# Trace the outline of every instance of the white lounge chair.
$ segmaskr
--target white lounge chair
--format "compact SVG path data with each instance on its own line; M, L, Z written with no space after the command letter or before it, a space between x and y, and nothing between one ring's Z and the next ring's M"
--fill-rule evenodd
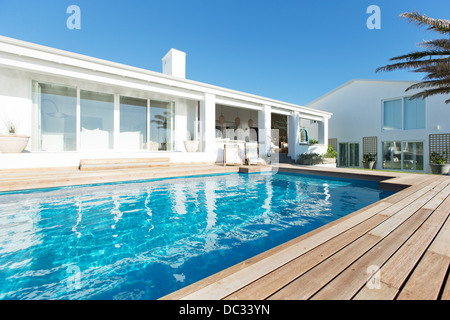
M224 166L229 165L242 165L243 163L242 159L240 156L239 151L239 147L238 145L233 143L228 143L230 144L224 144L224 156L223 154L224 160Z
M266 162L259 155L259 147L258 143L246 143L245 146L245 155L246 163L249 165L266 165Z

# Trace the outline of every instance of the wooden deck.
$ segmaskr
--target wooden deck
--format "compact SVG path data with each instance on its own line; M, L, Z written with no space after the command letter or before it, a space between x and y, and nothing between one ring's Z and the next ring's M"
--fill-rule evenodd
M280 171L298 171L302 173L357 178L365 178L381 181L379 186L389 189L403 190L385 199L293 240L171 294L162 299L214 300L223 299L257 300L268 299L328 299L346 300L351 299L450 299L449 263L450 259L450 223L448 218L450 210L450 176L440 176L343 169L309 168L282 164Z
M0 192L32 189L91 184L153 179L185 176L207 174L234 173L239 171L239 167L226 167L214 165L167 165L162 167L140 168L133 168L81 171L76 168L44 169L38 170L0 170Z
M234 266L171 294L162 299L253 299L450 299L449 263L450 259L450 176L414 174L347 169L335 169L286 165L280 165L279 170L319 175L380 181L380 188L400 191L385 199ZM0 191L6 191L122 181L232 172L238 172L240 167L228 167L209 165L181 165L164 168L142 169L126 169L83 172L76 170L0 171ZM240 170L244 172L256 170L252 168Z

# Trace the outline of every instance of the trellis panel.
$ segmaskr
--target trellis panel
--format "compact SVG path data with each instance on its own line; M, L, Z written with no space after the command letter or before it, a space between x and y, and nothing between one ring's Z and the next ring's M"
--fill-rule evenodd
M335 138L332 138L328 139L328 145L331 145L336 152L337 150L337 139Z
M437 152L440 156L444 156L444 152L447 159L446 163L450 163L450 133L446 133L444 134L430 134L429 137L429 153L430 157L433 152Z
M363 137L363 155L372 154L372 155L376 155L377 153L377 138L376 136L374 137Z

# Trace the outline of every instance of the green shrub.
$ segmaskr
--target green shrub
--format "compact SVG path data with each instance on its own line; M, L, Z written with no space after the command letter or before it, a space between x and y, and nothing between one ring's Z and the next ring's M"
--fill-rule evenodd
M364 154L363 157L363 162L365 162L376 161L377 155L375 154L367 153L369 154Z
M327 151L324 155L325 158L337 158L338 154L337 153L333 148L331 145L328 145Z
M435 164L445 164L447 160L446 156L444 151L442 156L439 154L435 152L433 152L430 157L431 162L433 162Z

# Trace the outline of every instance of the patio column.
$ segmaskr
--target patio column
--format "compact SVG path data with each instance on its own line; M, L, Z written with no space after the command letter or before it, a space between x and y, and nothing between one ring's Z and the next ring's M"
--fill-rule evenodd
M201 135L201 151L209 153L214 152L215 142L215 94L205 93L203 101L201 101L200 106Z
M318 138L319 144L321 144L325 145L326 148L325 149L326 151L328 144L328 117L324 117L322 121L318 123Z
M300 142L300 137L299 133L300 125L300 117L299 112L295 111L293 111L291 116L288 117L288 156L292 158L290 159L296 160L297 154Z
M271 105L262 105L262 110L258 112L258 127L259 131L258 136L258 140L260 147L260 157L266 157L270 150L271 144Z

